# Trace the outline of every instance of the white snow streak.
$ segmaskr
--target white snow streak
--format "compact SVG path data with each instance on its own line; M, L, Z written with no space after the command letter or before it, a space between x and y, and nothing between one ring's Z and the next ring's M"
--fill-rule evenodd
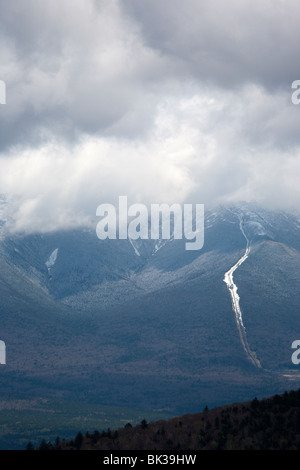
M131 238L129 236L128 238L134 250L136 255L139 256L140 256L140 254L136 247L135 247L133 242Z
M246 337L246 331L245 327L243 323L242 313L239 302L240 298L237 292L237 287L233 279L233 274L238 267L247 259L250 252L250 244L249 240L246 235L242 225L242 220L240 217L240 229L247 242L245 252L243 256L238 260L236 264L227 271L224 276L224 280L230 293L232 302L232 307L235 314L236 323L238 328L242 345L244 349L250 360L256 367L261 368L260 362L257 358L255 352L251 351Z
M58 248L56 248L51 254L49 258L46 262L45 264L49 271L51 267L53 267L56 261L58 252Z

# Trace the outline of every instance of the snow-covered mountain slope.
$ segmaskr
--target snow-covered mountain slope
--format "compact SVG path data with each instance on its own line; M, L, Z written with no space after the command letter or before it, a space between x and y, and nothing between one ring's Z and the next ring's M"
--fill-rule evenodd
M3 228L0 244L0 319L2 323L1 339L6 340L8 347L8 365L11 369L13 381L19 368L46 385L52 382L53 373L59 390L79 389L93 395L91 382L103 402L107 402L111 387L120 387L122 398L128 404L142 403L147 389L152 390L151 400L158 406L166 407L172 394L172 406L177 408L187 401L192 408L205 402L212 403L247 398L247 394L271 393L292 386L287 376L295 377L297 369L291 362L291 345L300 330L300 218L290 214L269 211L251 204L240 204L206 211L204 247L198 251L185 251L185 240L98 240L95 230L77 230L24 236L7 234ZM237 290L244 332L240 331L230 292L223 278L236 265L231 277ZM262 367L256 368L245 347L245 340ZM34 366L28 358L29 351L35 362ZM132 394L132 380L136 385L136 392ZM177 389L176 394L171 393L175 382ZM42 341L46 331L48 341Z
M83 311L103 310L126 302L142 295L179 283L187 282L192 278L209 276L212 269L227 270L236 263L246 250L246 239L252 248L263 241L282 243L289 247L300 251L300 220L292 215L268 211L251 204L241 204L236 206L224 207L207 211L205 215L205 238L204 247L198 251L185 251L185 240L130 240L111 240L99 241L94 230L78 230L39 235L19 236L8 236L1 240L1 248L2 256L19 269L31 280L39 283L42 288L47 289L50 295L64 304Z

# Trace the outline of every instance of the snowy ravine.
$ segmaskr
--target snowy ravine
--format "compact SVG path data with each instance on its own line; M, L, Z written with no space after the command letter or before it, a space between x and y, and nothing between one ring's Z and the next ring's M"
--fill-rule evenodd
M235 318L241 341L243 348L253 365L259 368L261 368L260 362L256 356L255 352L251 351L247 340L245 327L243 323L242 313L239 302L240 298L237 292L237 287L233 280L233 274L236 269L247 259L250 252L250 244L249 240L246 235L242 225L242 219L240 216L240 229L247 242L245 252L243 256L238 260L236 264L227 271L224 276L224 280L230 293L232 302L232 306L235 316Z
M51 254L45 264L48 269L49 274L51 269L54 265L55 265L57 257L57 255L59 250L57 247Z

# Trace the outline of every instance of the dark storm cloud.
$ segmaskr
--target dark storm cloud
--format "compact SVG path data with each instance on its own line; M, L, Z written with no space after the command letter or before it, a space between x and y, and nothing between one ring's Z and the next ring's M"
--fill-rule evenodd
M156 0L128 0L122 4L138 22L141 26L148 45L164 54L181 61L187 73L191 73L195 78L230 88L246 83L256 83L268 88L281 87L285 90L299 73L297 60L300 35L299 23L300 5L296 0L266 0L262 1L244 0L230 0L226 1L216 0L188 0L184 2L180 0L167 0L163 2Z
M13 143L40 142L52 133L56 136L72 139L82 132L94 134L109 133L111 128L121 133L130 135L143 131L143 127L148 125L157 102L157 97L165 85L165 81L169 76L168 88L172 90L172 62L167 59L163 60L156 52L144 45L137 25L130 17L123 14L118 2L65 0L63 3L56 0L51 1L13 0L12 2L0 1L0 7L1 73L7 84L10 105L4 114L2 109L2 149Z
M296 1L220 0L200 1L158 0L25 0L0 1L0 78L7 84L7 104L0 106L0 192L18 196L14 215L15 227L21 230L46 230L86 223L100 202L116 201L119 195L127 194L131 202L180 202L191 200L209 204L241 199L250 200L256 199L265 204L289 208L299 207L300 135L300 107L291 103L291 83L300 77L297 59L299 36L300 5Z
M134 137L147 131L163 96L184 93L187 82L194 83L195 89L205 87L240 90L244 85L255 84L264 87L267 92L275 93L279 91L289 98L291 82L298 76L297 53L300 36L298 21L300 14L300 4L295 1L231 1L167 0L160 2L156 0L98 1L66 1L1 0L0 5L1 74L7 85L10 105L4 114L1 109L2 127L1 150L14 143L39 143L52 135L74 141L82 133ZM285 137L295 139L295 133L288 128ZM277 137L279 126L275 125Z

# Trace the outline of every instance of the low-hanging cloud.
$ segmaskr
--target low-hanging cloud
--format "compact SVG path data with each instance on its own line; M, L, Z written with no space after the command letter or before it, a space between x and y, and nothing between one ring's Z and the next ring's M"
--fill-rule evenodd
M196 202L208 205L240 200L256 200L270 207L293 210L299 206L300 138L299 132L300 108L291 103L291 82L298 77L293 55L299 34L295 19L300 17L300 8L296 2L250 2L222 1L202 2L189 0L185 3L146 1L142 4L134 0L105 2L100 0L26 1L15 0L9 3L0 0L1 12L1 78L7 83L7 104L0 107L1 132L0 151L0 193L14 195L11 228L16 230L45 231L90 224L100 203L107 202L116 203L119 195L127 195L130 203L179 202Z

